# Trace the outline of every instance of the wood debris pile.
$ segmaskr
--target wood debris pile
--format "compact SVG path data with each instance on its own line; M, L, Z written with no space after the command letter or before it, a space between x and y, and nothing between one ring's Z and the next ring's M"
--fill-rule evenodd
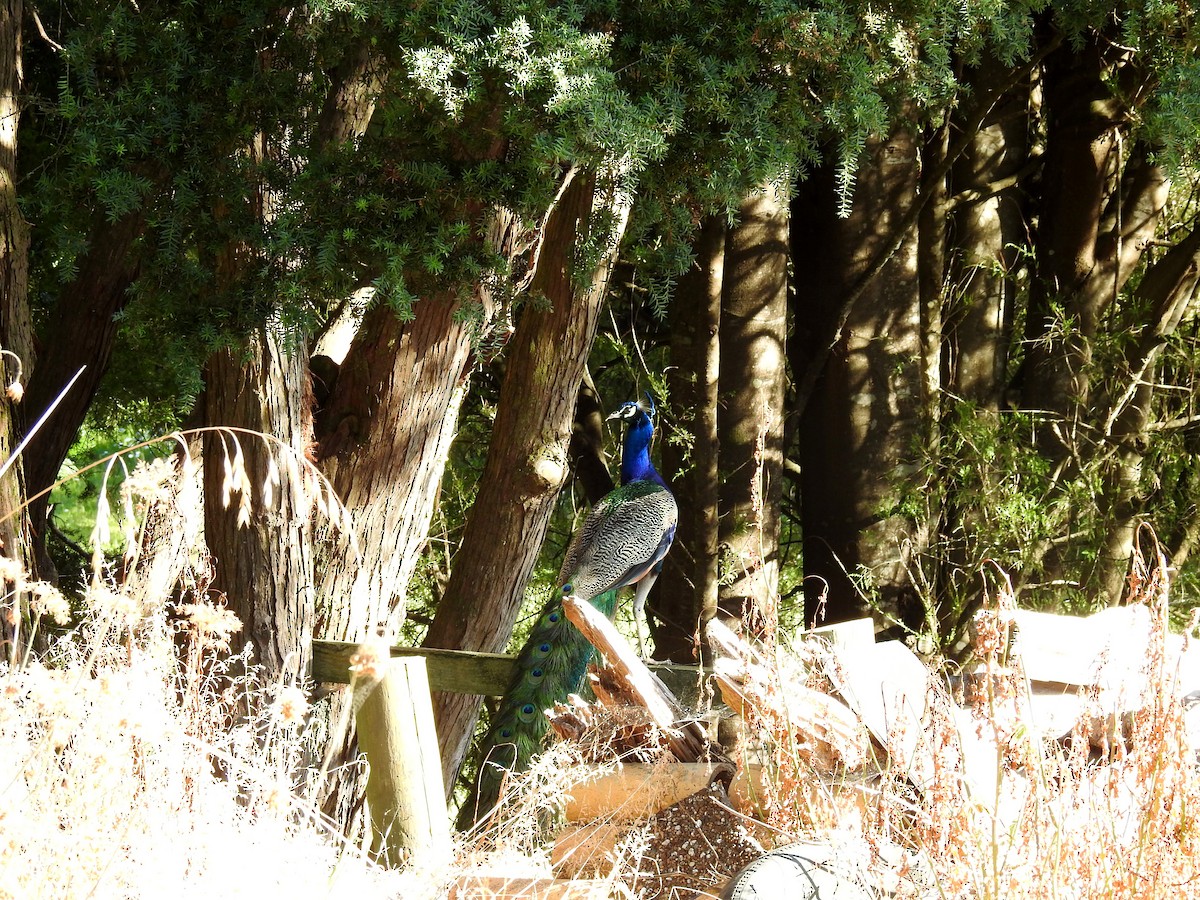
M1131 605L1080 618L1008 609L981 614L976 662L950 679L933 671L901 642L876 642L869 620L822 629L794 653L769 659L717 622L707 635L718 656L711 679L725 705L725 720L769 725L771 734L790 736L790 751L803 772L804 787L825 811L824 826L842 842L837 850L805 845L803 877L818 873L828 888L820 894L797 892L797 897L938 896L919 852L866 839L868 818L879 815L880 784L901 782L917 799L933 800L950 769L969 804L1007 827L1024 799L1006 808L1001 774L1020 768L1011 758L1014 734L1027 745L1086 737L1096 757L1112 756L1131 736L1129 722L1164 692L1185 711L1189 751L1200 754L1200 652L1185 637L1164 636L1149 606ZM573 786L553 855L559 893L492 894L486 896L605 896L605 878L621 859L640 897L767 896L741 892L734 874L781 843L771 781L780 776L778 759L743 726L740 741L688 710L636 656L603 616L581 603L566 613L602 652L606 664L592 675L597 702L560 704L550 721L561 738L602 746L626 762ZM843 863L858 854L868 861L848 876ZM981 697L988 705L987 725L977 711ZM778 849L794 866L801 857ZM795 888L779 882L779 895Z

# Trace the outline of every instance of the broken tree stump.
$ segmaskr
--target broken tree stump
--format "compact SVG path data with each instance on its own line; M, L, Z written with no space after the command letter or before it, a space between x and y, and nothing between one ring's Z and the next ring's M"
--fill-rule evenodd
M610 620L589 603L577 597L564 597L563 604L565 615L603 655L607 661L606 669L612 674L612 682L631 704L643 707L649 712L652 720L662 731L671 752L682 762L694 762L704 758L707 746L707 739L703 728L682 706L662 681L649 670L620 635Z

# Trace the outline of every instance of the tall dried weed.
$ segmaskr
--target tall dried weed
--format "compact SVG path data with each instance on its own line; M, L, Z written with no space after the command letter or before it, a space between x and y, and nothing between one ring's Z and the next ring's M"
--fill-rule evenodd
M181 450L174 458L139 463L124 481L118 517L125 534L125 559L112 567L97 549L87 589L73 605L52 585L31 581L19 563L0 557L5 592L0 601L6 639L0 664L0 898L267 896L400 896L403 876L374 867L360 848L348 845L316 812L306 736L307 685L267 683L248 652L231 657L228 644L242 623L207 591L212 572L201 541L202 502L198 467L189 450L189 435L171 436ZM282 487L296 491L345 530L349 523L327 482L305 461L263 435L276 460L267 483L255 486L247 480L240 434L227 430L226 504L268 503ZM106 489L93 536L94 547L107 544L110 512ZM124 463L116 457L103 463L109 470Z

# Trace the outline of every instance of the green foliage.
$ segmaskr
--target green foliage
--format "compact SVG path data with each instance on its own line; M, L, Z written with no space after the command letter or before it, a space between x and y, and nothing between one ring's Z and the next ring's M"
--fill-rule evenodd
M109 471L105 466L86 467L124 449L153 437L157 432L144 430L147 423L153 423L153 412L143 407L140 418L137 411L126 411L126 423L111 420L83 427L59 474L62 483L51 492L52 518L55 526L67 541L79 548L86 548L84 559L90 551L90 539L96 522L101 491L107 491L110 507L108 518L110 541L102 549L110 556L124 551L124 537L113 510L119 505L117 500L125 474L141 460L166 455L171 449L167 444L157 444L123 454L120 462ZM64 576L73 577L76 572L62 572Z
M1036 36L1061 30L1072 47L1099 29L1112 47L1131 48L1149 94L1132 131L1177 168L1197 163L1200 81L1193 19L1176 5L1152 0L1123 4L921 0L903 4L753 0L747 3L508 0L449 0L409 5L363 0L325 0L306 6L66 0L57 16L61 53L36 39L26 43L28 82L20 132L21 210L35 226L31 260L32 303L39 324L64 294L96 239L120 223L136 223L135 281L120 319L118 345L90 427L138 434L174 426L199 392L201 364L213 350L270 321L300 341L341 301L365 286L404 319L432 292L468 297L487 281L508 304L515 275L482 238L487 209L506 208L531 227L539 223L570 165L607 172L636 197L612 318L593 355L593 370L609 400L646 386L663 396L663 322L674 280L691 262L689 236L705 214L733 216L748 191L798 177L826 156L835 162L842 211L846 211L868 139L902 122L925 129L966 101L960 70L989 55L1010 66L1029 57ZM1030 447L1031 419L1009 412L992 419L965 408L951 410L926 485L974 514L976 531L954 554L967 570L989 555L1016 566L1036 565L1027 555L1063 534L1096 534L1104 522L1093 502L1112 457L1059 474ZM489 374L476 379L442 499L439 544L413 593L433 604L481 468L494 383ZM1174 530L1194 517L1194 431L1180 427L1151 449L1143 494ZM366 133L352 141L329 141L322 119L340 73L364 53L371 71L357 76L375 109ZM584 278L610 239L610 211L596 210L575 271ZM557 515L540 574L554 569L574 511L569 497ZM1181 385L1196 349L1181 338L1169 350ZM919 518L930 497L914 491L893 511ZM1196 412L1168 392L1159 414L1184 419ZM484 347L490 337L479 309L465 307ZM1099 347L1098 371L1109 371L1121 348ZM1126 297L1119 328L1139 321ZM1076 326L1064 314L1056 340ZM60 498L62 512L84 500Z

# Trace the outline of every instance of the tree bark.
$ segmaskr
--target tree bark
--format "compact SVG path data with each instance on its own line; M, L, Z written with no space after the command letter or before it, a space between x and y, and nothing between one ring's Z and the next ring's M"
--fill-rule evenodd
M782 492L784 397L786 381L786 351L789 238L789 209L784 185L768 185L741 203L738 225L726 235L719 342L722 391L718 417L721 474L720 505L720 541L729 569L721 578L719 602L725 613L750 618L752 627L770 629L777 622L778 604L780 501Z
M1044 98L1048 123L1039 227L1036 236L1038 268L1032 291L1026 329L1029 346L1023 397L1025 407L1048 412L1056 421L1040 435L1045 453L1060 459L1071 451L1074 440L1069 434L1087 397L1086 364L1090 358L1090 341L1096 334L1103 296L1086 287L1096 263L1096 244L1104 201L1116 169L1117 105L1104 81L1106 64L1094 39L1080 51L1063 46L1046 60Z
M1028 162L1029 84L1026 80L1002 96L976 130L951 170L948 227L946 236L947 290L941 351L942 378L947 391L940 414L947 434L962 415L986 416L995 422L1006 399L1008 354L1012 333L1016 279L1027 231L1022 179ZM966 608L978 595L976 570L992 547L981 547L977 535L980 516L977 497L960 497L948 480L934 489L943 496L938 520L929 524L939 530L931 545L934 569L931 580L939 602L940 634L947 638ZM992 57L987 58L964 74L976 95L982 95L1013 78L1010 70ZM970 115L959 111L953 119L957 128L968 128Z
M321 465L355 521L357 547L340 540L318 574L318 635L327 640L361 640L394 627L403 612L407 585L424 542L471 365L471 328L459 313L459 302L450 294L419 300L412 319L403 323L388 306L375 307L366 316L339 371L337 382L318 423Z
M425 542L471 366L471 326L459 313L459 302L448 294L418 300L411 320L403 323L389 306L379 306L367 313L340 369L338 379L317 424L321 465L354 522L353 535L343 533L317 548L314 638L358 642L380 635L393 635L404 613L408 584ZM339 823L352 823L362 789L358 779L346 777L328 784L322 803L324 813ZM356 758L356 743L352 732L345 736L330 734L326 740L343 740L330 756L336 767ZM328 714L331 727L345 698L336 693Z
M22 434L17 396L6 391L11 384L23 385L34 365L31 315L28 302L28 263L29 229L17 204L17 139L22 81L22 0L10 0L0 5L0 347L17 358L5 355L0 365L0 464L10 463L0 482L0 553L32 572L33 566L28 514L23 506L26 496L23 458L11 459ZM14 626L0 605L0 648L13 649ZM14 585L0 583L6 595L12 592ZM11 659L7 652L1 652L0 658Z
M339 146L365 133L375 109L376 102L386 83L388 74L385 66L368 41L364 40L352 46L330 74L331 84L317 121L316 130L316 147L320 151Z
M922 339L916 234L913 227L853 308L824 368L821 384L806 406L800 424L800 447L805 570L806 582L806 621L834 622L871 614L874 606L885 618L916 627L924 620L924 608L909 581L905 565L915 537L909 522L894 511L902 476L912 468L911 450L919 429ZM894 231L916 201L919 156L913 134L901 127L888 138L870 143L860 170L850 217L837 220L832 172L827 168L803 186L795 218L804 220L794 245L797 274L796 315L798 336L807 343L796 364L823 352L822 342L843 312L841 299L885 244L897 239ZM829 586L822 610L816 584Z
M1025 242L1026 224L1017 177L1028 160L1027 140L1029 91L1026 83L1005 96L983 123L952 170L951 181L955 201L951 213L952 246L948 251L950 294L945 326L944 379L953 396L983 410L997 412L1005 398L1008 347L1011 336L1014 299L1014 271L1019 264L1018 248ZM977 94L1010 76L1007 69L990 57L978 67L968 71L966 78Z
M1157 227L1167 200L1165 174L1149 160L1150 148L1130 143L1121 135L1130 130L1135 112L1124 101L1143 93L1127 83L1118 94L1112 85L1119 77L1144 78L1122 61L1122 52L1095 36L1081 48L1062 47L1047 58L1045 70L1046 149L1043 162L1041 209L1035 240L1037 264L1026 320L1026 356L1020 372L1021 405L1041 418L1036 434L1039 451L1055 466L1059 477L1072 477L1099 448L1093 405L1093 347ZM1071 545L1062 541L1047 545L1042 557L1044 582L1074 581ZM1122 519L1125 507L1116 497L1128 490L1118 475L1110 487L1116 493L1100 503ZM1102 568L1113 567L1112 548L1107 548ZM1085 571L1080 580L1093 581ZM1111 585L1111 575L1099 579Z
M725 218L711 215L702 222L693 244L696 261L680 279L670 309L671 365L666 374L679 439L662 441L662 456L666 478L677 498L680 512L675 541L648 604L654 617L653 636L657 655L685 665L695 663L703 648L704 625L716 614L718 597L719 498L718 418L721 308L726 238Z
M52 485L94 398L110 360L117 327L116 315L129 301L129 290L140 269L134 245L143 230L143 217L139 210L112 222L99 218L93 226L87 250L79 262L77 275L57 299L40 331L54 339L42 342L37 366L29 382L24 403L28 422L38 419L81 367L87 366L82 375L55 410L48 426L41 429L31 443L25 457L26 484L32 496ZM55 578L54 567L45 551L45 523L48 505L48 494L31 502L29 512L39 573L44 577Z
M534 298L522 313L510 349L485 467L448 585L425 640L424 646L498 652L505 647L524 598L525 584L536 563L558 494L567 477L567 454L578 391L585 372L615 254L610 255L582 288L574 264L575 251L588 229L597 179L579 174L567 188L549 218L531 289ZM447 790L451 791L469 743L481 699L473 695L439 692L433 697ZM541 308L539 295L550 304Z
M227 596L229 607L244 622L237 649L250 641L271 682L299 683L306 675L310 661L315 606L312 575L311 498L290 481L301 468L280 458L289 453L300 466L311 439L312 427L306 356L300 348L285 348L269 327L260 329L240 349L220 351L208 360L204 404L205 424L248 429L281 439L284 448L263 438L233 433L207 433L204 445L205 537L216 563L213 587ZM226 463L236 444L240 444L253 494L245 498L235 494L226 509L216 500L223 495ZM263 494L273 462L280 479L269 498ZM248 502L252 513L244 528L239 524L240 502Z
M1022 379L1023 407L1048 413L1048 425L1039 436L1042 449L1054 461L1080 455L1082 443L1077 427L1086 419L1091 390L1089 372L1093 346L1105 313L1112 307L1152 237L1168 197L1164 173L1147 159L1148 148L1135 146L1129 160L1120 131L1129 127L1130 113L1110 87L1114 68L1095 37L1079 51L1063 47L1047 58L1045 98L1047 122L1041 215L1036 237L1038 271L1033 283L1026 332L1029 346Z
M203 402L206 425L244 428L277 437L285 446L241 435L208 434L204 445L206 510L205 537L217 564L213 587L224 592L245 626L238 639L252 642L271 680L297 681L307 674L315 616L312 532L312 497L286 480L297 475L313 439L313 399L307 352L302 342L287 347L270 322L248 337L243 346L214 354L207 362ZM365 43L353 46L331 76L331 85L319 117L314 144L318 151L347 142L366 130L383 77L380 65ZM253 490L250 527L240 527L238 502L224 508L215 500L223 494L224 466L235 441L241 444ZM246 246L231 243L216 255L216 280L219 290L231 292L250 275L255 262ZM274 218L273 197L259 185L250 195L257 216L267 222ZM259 133L247 152L260 163L273 151L271 134ZM261 493L273 460L282 476L269 505ZM264 70L272 65L270 52L259 55ZM289 454L294 458L290 466L280 457Z

